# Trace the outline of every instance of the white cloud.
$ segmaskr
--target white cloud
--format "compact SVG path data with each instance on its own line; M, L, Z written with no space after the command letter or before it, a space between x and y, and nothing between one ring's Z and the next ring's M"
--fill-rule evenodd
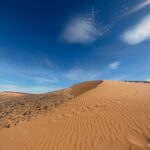
M145 80L150 82L150 78L148 78Z
M105 27L97 23L95 18L95 14L93 13L83 16L80 16L72 18L67 24L62 34L61 33L61 38L65 41L71 43L78 43L87 44L91 43L97 39L97 38L101 36L110 29L108 28L110 27Z
M140 43L150 38L150 14L146 16L139 22L133 27L124 32L121 38L122 40L123 41L128 44L131 45L135 45Z
M109 68L113 70L119 69L118 68L121 62L117 61L115 62L113 62L108 65Z

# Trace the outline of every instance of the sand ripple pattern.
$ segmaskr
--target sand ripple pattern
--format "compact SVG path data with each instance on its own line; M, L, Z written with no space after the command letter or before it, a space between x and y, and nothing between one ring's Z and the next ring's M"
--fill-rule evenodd
M103 83L87 92L81 94L72 100L68 102L51 112L47 114L33 120L27 123L24 123L12 128L8 129L4 129L0 131L0 150L149 150L150 148L150 85L142 83L138 84L134 83L128 83L118 82L104 81Z

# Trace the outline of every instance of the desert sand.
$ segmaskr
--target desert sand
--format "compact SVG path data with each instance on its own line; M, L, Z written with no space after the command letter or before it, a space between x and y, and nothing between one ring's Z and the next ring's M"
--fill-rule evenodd
M87 82L76 85L62 91L40 95L25 94L11 100L8 100L0 104L1 108L1 114L0 145L0 150L149 150L150 148L150 84L107 81L96 81L94 82ZM14 124L12 120L15 119L16 114L19 119L17 124ZM40 107L39 112L35 107L37 103L39 103L38 108ZM9 126L3 126L8 120L9 122ZM11 112L8 111L10 105L13 107ZM30 115L30 121L25 119ZM20 99L23 104L23 106L19 104ZM22 114L25 110L29 113ZM47 106L45 111L43 106ZM21 111L24 107L26 108L22 111ZM22 120L22 115L24 119Z

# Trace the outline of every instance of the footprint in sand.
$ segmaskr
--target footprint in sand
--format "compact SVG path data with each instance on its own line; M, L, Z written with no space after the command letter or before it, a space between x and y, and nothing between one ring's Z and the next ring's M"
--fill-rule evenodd
M56 116L56 120L55 118L50 120L52 123L56 123L61 119L68 117L71 117L73 115L69 114L61 114L63 115L60 114Z
M95 107L89 106L87 106L87 107L89 111L94 110L95 110Z
M63 116L61 115L57 115L58 120L59 119L63 118Z
M101 104L97 103L95 105L96 108L100 107L100 105Z
M71 117L73 115L69 114L66 114L63 116L67 117Z
M71 113L74 114L79 114L80 112L74 109L71 109Z
M88 111L92 111L94 108L95 107L86 106L88 107L83 107L82 112Z
M51 119L52 124L53 123L57 123L57 120L55 119Z
M69 113L70 114L67 113L65 114L60 115L57 117L61 119L62 118L70 117L73 116Z
M83 111L82 109L83 113L84 111L88 111L88 108L87 107L83 107Z
M105 105L99 104L101 103L97 103L93 106L87 106L82 108L81 112L94 111L95 111L100 108L101 112L103 110L107 110L108 107L104 104Z

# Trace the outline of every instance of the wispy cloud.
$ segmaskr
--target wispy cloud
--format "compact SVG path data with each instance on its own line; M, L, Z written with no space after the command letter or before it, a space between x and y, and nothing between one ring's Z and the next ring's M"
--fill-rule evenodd
M133 27L124 32L121 38L122 40L123 41L128 44L131 45L135 45L140 43L150 38L150 14L146 16Z
M127 13L123 14L125 15L129 15L138 11L149 5L150 5L150 0L144 0L143 2L133 8L128 10Z
M57 77L55 76L49 76L49 78L39 77L33 77L32 80L34 80L36 83L41 84L46 84L57 83L59 81Z
M45 61L45 65L50 68L53 68L55 65L54 64L50 59L46 58L43 60Z
M66 73L64 75L67 80L74 81L79 81L94 80L99 79L101 75L101 73L97 71L87 70L79 68L73 68L71 69Z
M115 62L113 62L108 65L109 68L113 70L119 69L118 68L121 62L117 61Z
M123 74L125 75L120 75L109 78L109 80L121 81L124 80L129 79L127 78L131 75L127 74Z
M91 13L86 15L82 15L75 17L72 18L67 24L64 30L61 35L61 39L62 39L67 42L72 43L77 43L88 44L93 42L99 37L105 34L109 29L109 27L104 26L98 23L97 22L94 11Z

